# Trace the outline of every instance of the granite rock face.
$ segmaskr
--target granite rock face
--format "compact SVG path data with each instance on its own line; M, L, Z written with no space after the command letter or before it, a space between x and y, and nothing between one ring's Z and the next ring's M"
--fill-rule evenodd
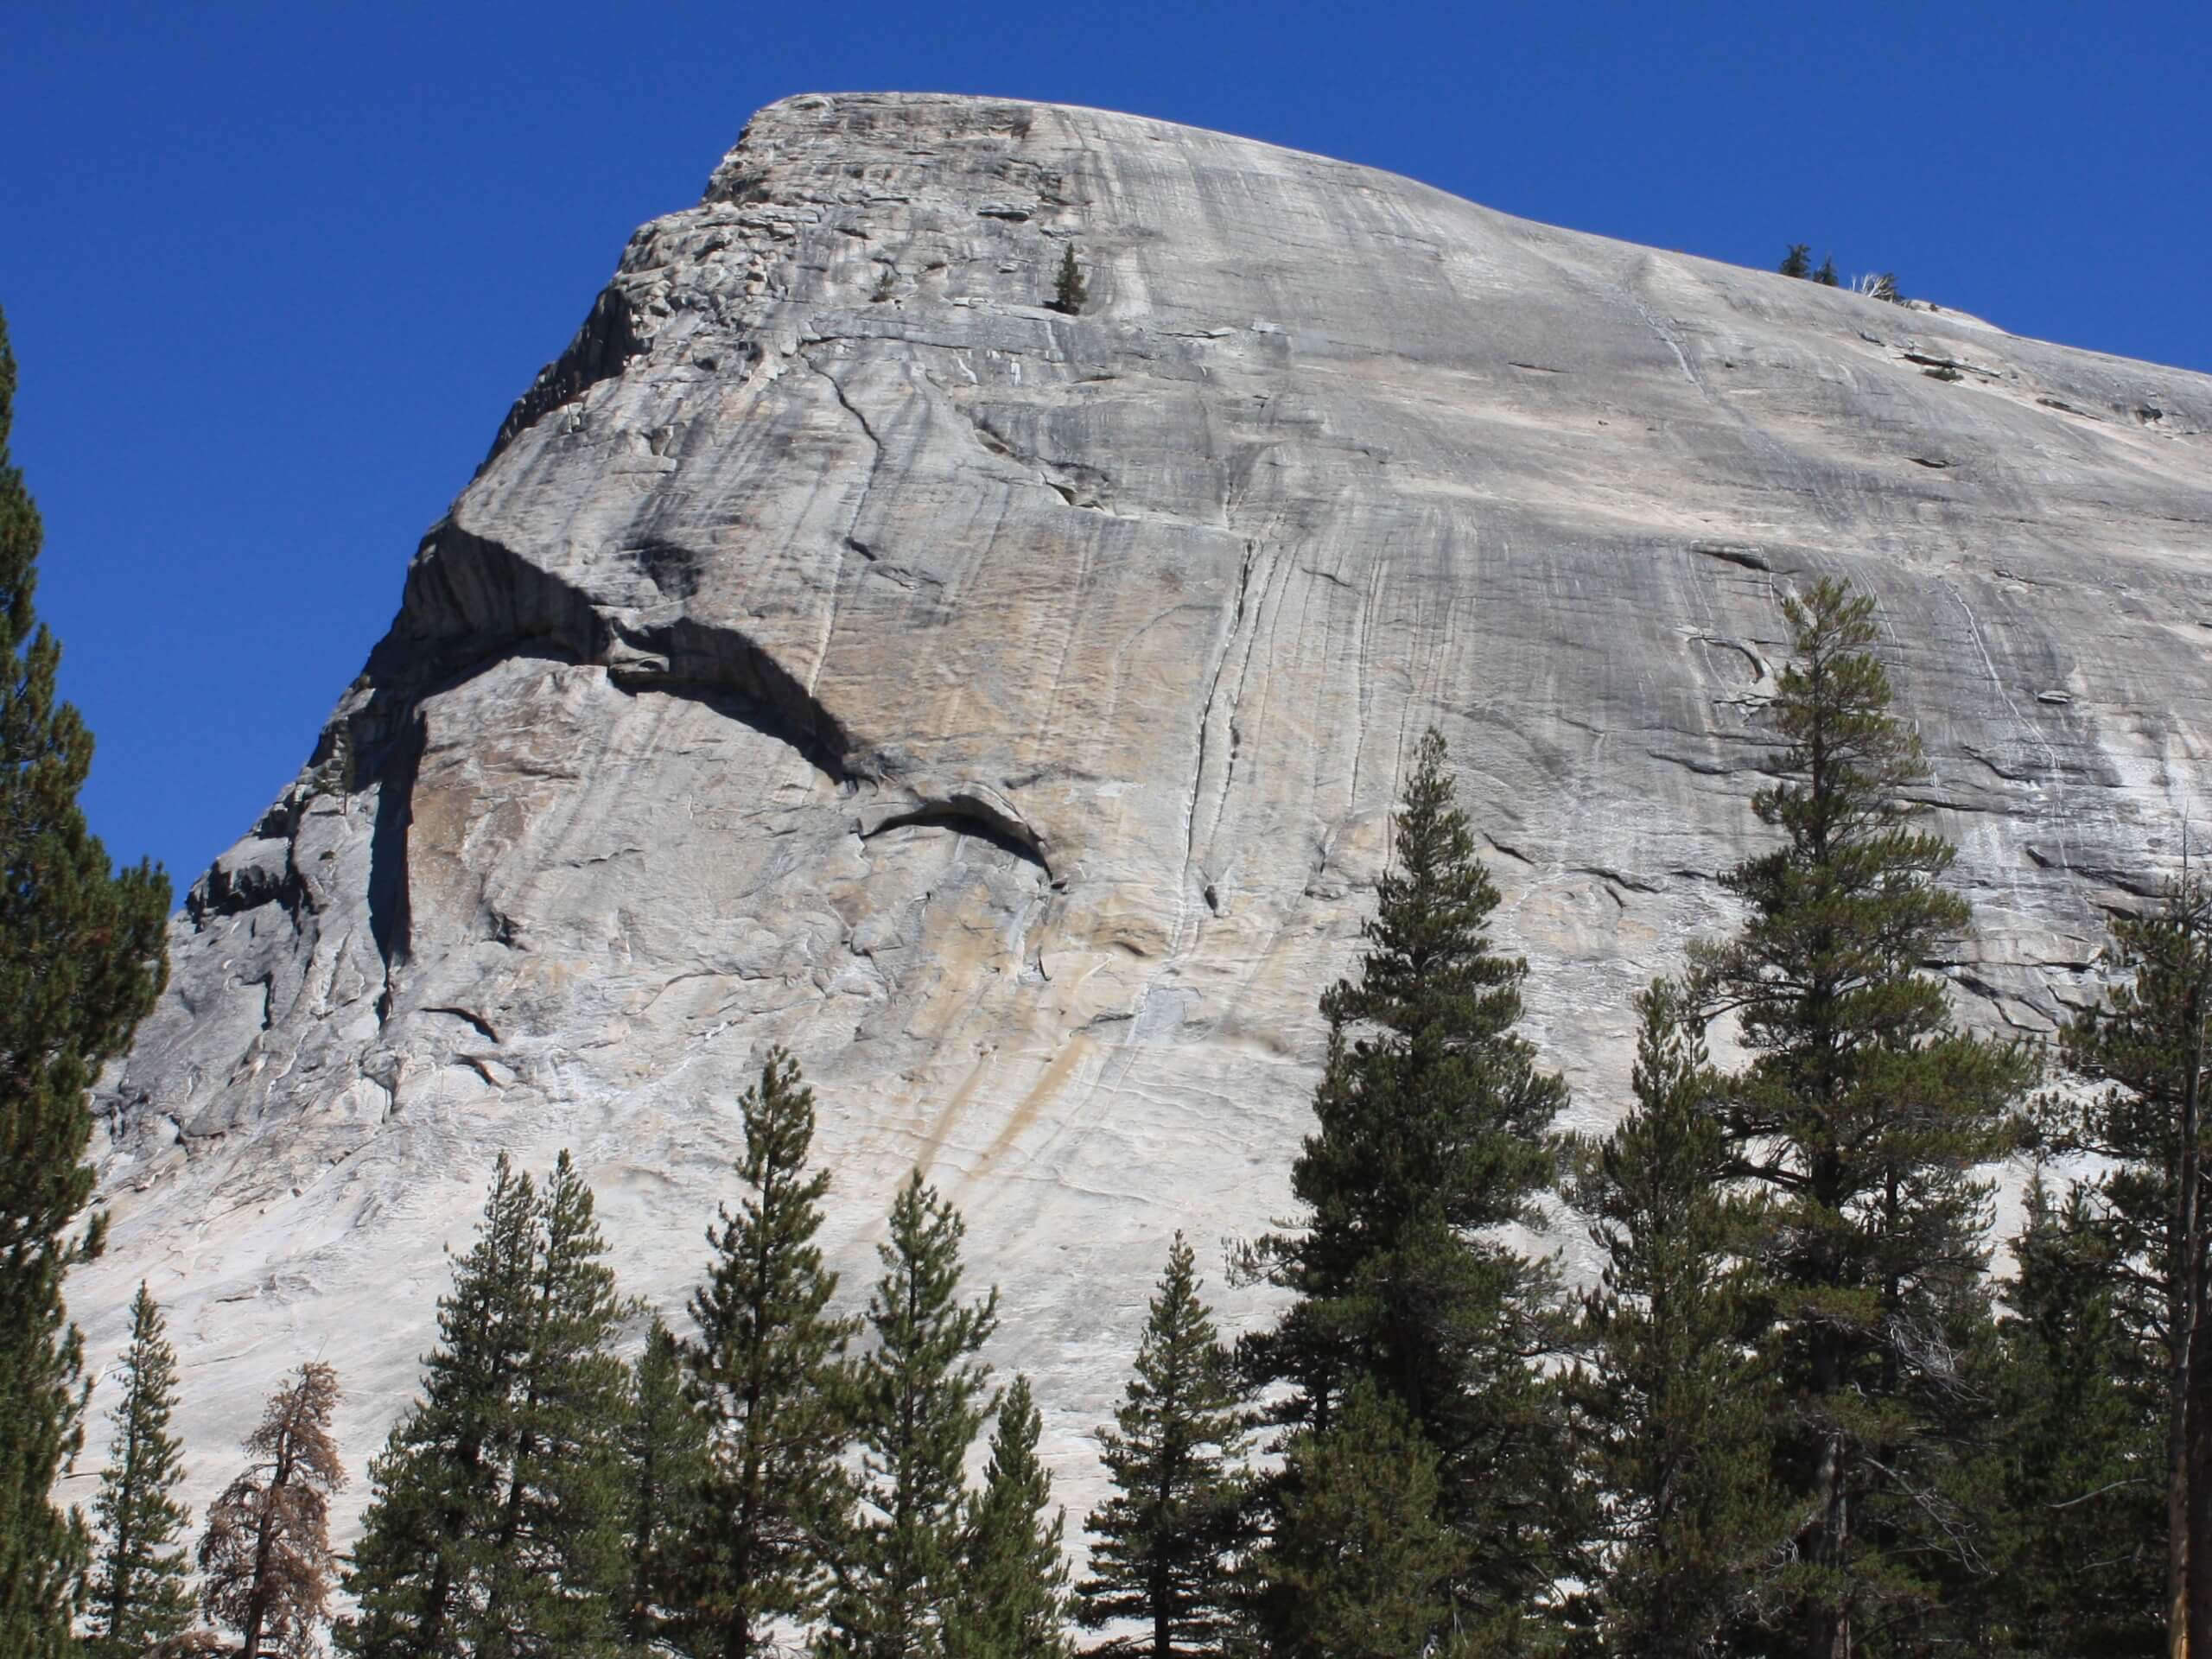
M481 472L414 557L400 613L298 779L197 885L175 925L172 988L99 1096L111 1249L70 1294L103 1356L141 1276L173 1311L197 1497L213 1489L276 1373L318 1354L346 1379L345 1446L363 1460L411 1392L450 1246L465 1245L497 1150L538 1168L569 1146L595 1185L626 1283L678 1319L740 1137L732 1103L771 1043L788 1044L816 1084L836 1195L828 1241L857 1302L893 1186L918 1164L967 1212L973 1278L1006 1294L998 1362L1032 1372L1071 1507L1096 1493L1090 1429L1109 1412L1171 1233L1188 1231L1219 1291L1219 1243L1280 1211L1319 1051L1317 995L1351 963L1413 742L1437 722L1505 894L1498 934L1531 960L1529 1033L1575 1085L1574 1121L1602 1125L1626 1095L1631 992L1732 916L1713 875L1758 842L1748 811L1783 637L1777 596L1827 573L1876 594L1901 702L1920 720L1980 931L1948 968L1971 1019L2032 1033L2094 990L2104 911L2156 887L2212 785L2212 381L2017 338L1969 319L1520 222L1398 178L1216 135L1089 111L925 96L795 98L757 116L696 207L645 226L572 346L516 406ZM1072 245L1091 298L1073 317L1046 303Z

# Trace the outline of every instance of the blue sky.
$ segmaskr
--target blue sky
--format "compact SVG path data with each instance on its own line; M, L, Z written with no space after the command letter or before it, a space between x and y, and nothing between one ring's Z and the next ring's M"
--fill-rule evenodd
M208 5L35 5L10 18L0 98L0 292L22 370L13 447L48 522L40 603L66 644L65 684L99 739L86 806L115 855L164 861L182 888L281 789L395 609L408 556L479 461L509 403L574 331L636 223L690 203L753 109L798 91L893 88L980 92L1095 105L1216 128L1396 170L1527 218L1761 266L1794 239L2024 334L2211 372L2212 9L2202 4L1613 5L804 4Z

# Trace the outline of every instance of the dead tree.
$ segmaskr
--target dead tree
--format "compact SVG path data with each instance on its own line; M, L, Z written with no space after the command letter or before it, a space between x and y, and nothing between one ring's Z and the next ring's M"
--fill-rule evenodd
M270 1400L262 1423L244 1443L251 1460L212 1506L198 1558L205 1579L201 1599L210 1619L240 1631L239 1659L259 1659L264 1649L283 1659L306 1659L315 1651L317 1629L327 1620L333 1564L327 1527L329 1494L344 1487L346 1476L328 1427L340 1390L333 1368L310 1361Z

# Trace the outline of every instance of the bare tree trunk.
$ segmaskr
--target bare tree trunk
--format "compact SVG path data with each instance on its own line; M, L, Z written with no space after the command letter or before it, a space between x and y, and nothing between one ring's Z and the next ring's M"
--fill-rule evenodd
M2166 1581L2167 1588L2167 1659L2188 1659L2188 1548L2189 1522L2188 1439L2185 1428L2188 1368L2184 1342L2188 1324L2182 1295L2171 1298L2173 1314L2172 1341L2177 1357L2170 1367L2169 1394Z
M1850 1529L1845 1450L1841 1429L1831 1426L1822 1432L1815 1488L1822 1507L1810 1542L1815 1564L1840 1574L1845 1563ZM1808 1609L1805 1659L1848 1659L1850 1639L1847 1606L1833 1588L1821 1592ZM1813 1370L1817 1398L1831 1399L1841 1385L1840 1368L1830 1333L1816 1332Z
M239 1659L259 1659L259 1644L273 1592L270 1581L276 1529L275 1517L282 1493L293 1477L295 1456L293 1433L289 1425L278 1438L270 1479L264 1492L257 1540L252 1593L244 1629Z

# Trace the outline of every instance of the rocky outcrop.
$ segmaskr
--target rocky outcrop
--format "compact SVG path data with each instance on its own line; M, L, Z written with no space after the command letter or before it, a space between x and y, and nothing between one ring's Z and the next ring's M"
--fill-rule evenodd
M172 988L99 1097L112 1245L71 1294L103 1351L141 1276L174 1311L194 1475L212 1488L262 1391L300 1356L333 1361L351 1389L341 1433L359 1459L410 1393L435 1299L500 1147L536 1166L570 1146L599 1191L626 1285L677 1313L740 1137L731 1103L770 1043L789 1044L818 1086L836 1205L829 1241L857 1300L892 1185L919 1164L968 1213L974 1274L1006 1292L1000 1362L1032 1371L1071 1502L1096 1490L1087 1434L1116 1396L1147 1292L1176 1228L1212 1249L1280 1210L1319 1050L1316 996L1351 962L1413 740L1440 724L1506 896L1499 931L1532 961L1529 1033L1574 1084L1577 1122L1603 1124L1625 1094L1631 992L1732 915L1713 874L1745 853L1789 588L1836 573L1878 596L1900 699L1920 720L1980 931L1945 967L1975 1020L2031 1033L2091 990L2105 910L2153 887L2206 804L2212 550L2212 382L2018 338L1964 318L1520 222L1397 178L1219 136L1087 111L922 96L797 98L759 115L694 208L645 226L575 343L518 404L486 466L415 556L399 615L296 782L196 887L175 926ZM1078 316L1047 306L1065 247L1076 248L1091 299Z

